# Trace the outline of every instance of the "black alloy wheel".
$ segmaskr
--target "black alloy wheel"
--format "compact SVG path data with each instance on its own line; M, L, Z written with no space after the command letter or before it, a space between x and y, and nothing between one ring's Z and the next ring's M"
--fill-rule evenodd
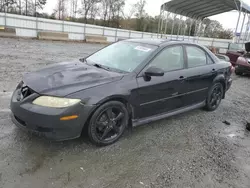
M128 112L124 104L120 102L116 101L110 101L99 107L95 112L92 117L90 121L88 132L90 138L92 142L98 145L108 145L113 143L119 139L122 135L128 123L129 115L128 117Z
M223 93L224 91L223 87L221 83L215 83L211 89L210 88L207 100L206 109L210 111L213 111L217 109L220 104L223 97Z

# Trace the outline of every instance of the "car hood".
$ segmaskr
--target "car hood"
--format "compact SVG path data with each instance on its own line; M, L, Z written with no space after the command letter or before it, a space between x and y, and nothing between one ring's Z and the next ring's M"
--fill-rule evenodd
M26 85L34 91L40 94L58 96L66 96L75 92L93 87L104 84L116 81L122 78L123 74L109 71L86 64L80 61L69 62L59 63L34 72L29 73L25 75L23 80Z

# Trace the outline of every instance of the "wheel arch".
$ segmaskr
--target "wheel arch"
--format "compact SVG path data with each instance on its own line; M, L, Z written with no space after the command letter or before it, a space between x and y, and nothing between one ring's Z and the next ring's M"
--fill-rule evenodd
M118 101L124 104L126 107L128 111L130 120L129 120L130 122L133 115L133 107L129 102L127 97L122 95L113 95L115 96L110 96L105 98L101 100L97 103L96 102L96 107L91 111L87 119L87 120L84 125L82 131L84 131L88 126L90 120L95 111L102 105L110 101Z
M226 88L226 81L225 76L221 74L221 75L216 76L213 81L213 85L215 83L221 83L223 87L223 100L225 98Z

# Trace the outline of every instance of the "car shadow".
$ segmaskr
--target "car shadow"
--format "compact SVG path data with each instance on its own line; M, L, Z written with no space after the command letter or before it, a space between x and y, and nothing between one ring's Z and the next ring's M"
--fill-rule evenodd
M31 144L31 148L33 146L42 146L44 147L53 149L54 153L56 151L71 149L76 147L81 148L84 150L103 148L104 147L97 146L91 143L89 139L87 134L85 133L82 134L81 137L72 140L58 141L53 141L40 136L38 136L28 132L20 130L21 129L15 128L16 133L14 134L18 135L19 139L18 140L23 142L24 143ZM146 129L155 129L159 128L163 126L167 126L177 120L180 121L184 118L188 116L194 116L198 114L196 113L203 113L203 109L197 109L184 113L184 115L180 114L170 117L152 122L147 124L141 125L137 127L132 127L132 125L127 128L122 137L118 142L121 142L123 141L121 140L127 139L132 137L136 134L140 134L140 132L149 131L151 131ZM117 142L115 143L111 145L115 145Z
M181 114L171 117L133 128L128 128L120 140L113 144L105 147L98 147L90 142L86 134L84 134L79 138L72 140L55 142L42 137L28 133L17 128L14 129L11 134L10 143L13 153L21 159L22 163L18 172L20 176L30 175L35 173L42 168L47 168L48 164L54 167L53 168L59 164L61 165L69 163L77 163L81 164L81 160L92 161L88 158L98 161L105 155L113 154L118 152L122 155L123 152L133 149L136 145L142 145L151 143L155 145L157 141L158 136L165 136L166 133L173 136L177 133L172 130L176 128L176 124L180 126L176 129L186 129L185 125L180 123L187 117L192 118L198 114L205 113L201 110L198 109L185 113L185 115Z

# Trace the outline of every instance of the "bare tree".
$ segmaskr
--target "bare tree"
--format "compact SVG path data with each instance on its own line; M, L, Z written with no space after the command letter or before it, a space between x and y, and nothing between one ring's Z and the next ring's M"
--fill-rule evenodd
M62 8L61 6L62 10L62 18L64 21L66 14L65 16L66 12L66 6L67 0L61 0L61 4Z
M35 13L39 8L41 11L46 4L47 2L47 0L35 0Z
M130 29L131 25L131 19L135 14L136 9L135 9L134 5L129 5L131 6L128 12L129 13L124 13L126 12L122 11L122 14L125 21L126 19L125 28Z
M72 0L72 17L75 18L78 11L78 3L79 5L78 0Z
M146 4L146 0L140 0L134 5L136 10L137 24L137 30L142 31L144 26L143 27L145 19L147 14L146 15L145 8Z
M57 3L55 10L54 8L54 13L52 14L56 14L58 15L58 19L60 20L65 18L66 10L66 6L67 0L58 0Z
M22 9L24 13L26 15L34 15L37 9L43 9L43 6L46 4L47 0L0 0L0 11L3 11L5 7L6 10L4 11L8 12L22 14Z
M108 13L109 8L110 0L102 0L101 3L102 14L103 22L104 27L106 24Z
M0 3L0 10L1 12L5 11L6 12L10 12L7 10L12 9L16 6L16 0L1 0Z
M79 2L78 4L79 0L70 0L70 7L71 11L70 9L70 15L72 18L76 18L76 17L78 10L78 6Z
M89 15L90 18L93 22L94 25L95 23L96 16L100 16L99 11L100 13L100 7L98 3L97 3L93 5L90 10Z
M19 10L19 13L21 16L22 12L22 0L19 0L18 6Z
M100 2L100 0L83 0L81 1L82 5L82 13L84 16L85 23L87 23L87 18L89 13L91 9L96 3Z
M36 7L36 2L33 2L33 0L24 0L25 9L24 7L25 11L24 12L26 16L29 15L34 15Z
M135 15L136 10L134 5L129 5L131 6L128 12L129 13L124 13L126 12L122 11L122 14L124 18L125 19L131 20L129 19L133 18L131 17Z
M120 15L122 14L125 3L125 0L111 0L110 7L110 14L109 18L112 17L112 19L113 23L117 26L115 27L119 27L119 25Z
M27 17L28 7L28 0L25 0L25 14Z

